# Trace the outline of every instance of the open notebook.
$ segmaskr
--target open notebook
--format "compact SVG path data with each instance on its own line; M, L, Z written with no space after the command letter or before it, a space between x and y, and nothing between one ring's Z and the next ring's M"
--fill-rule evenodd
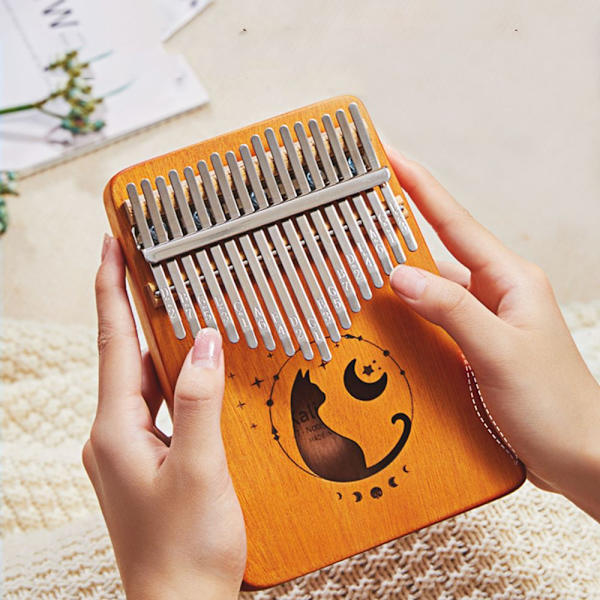
M208 100L207 93L183 57L167 53L161 43L202 8L208 2L170 2L159 0L149 3L142 0L106 0L100 1L78 0L0 0L0 108L34 102L45 97L65 80L64 75L46 71L44 67L70 50L77 49L82 59L94 59L82 78L93 85L94 96L108 95L93 117L106 121L106 126L96 133L76 135L61 127L59 119L34 111L20 112L0 117L0 170L15 170L25 174L113 141L135 131L203 104ZM60 115L69 111L63 100L56 100L47 107Z

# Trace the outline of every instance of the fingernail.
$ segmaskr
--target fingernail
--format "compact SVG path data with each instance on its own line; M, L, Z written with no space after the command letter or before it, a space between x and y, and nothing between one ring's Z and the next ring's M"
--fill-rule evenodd
M404 297L414 300L418 300L423 294L426 288L428 282L426 276L423 272L416 268L405 265L399 265L393 271L390 276L390 282L394 291Z
M194 342L191 359L192 364L205 368L213 369L217 368L222 349L222 341L220 333L216 330L212 328L203 328L197 335Z
M105 233L104 235L101 253L101 260L104 260L105 257L109 247L111 239L112 239L109 235Z

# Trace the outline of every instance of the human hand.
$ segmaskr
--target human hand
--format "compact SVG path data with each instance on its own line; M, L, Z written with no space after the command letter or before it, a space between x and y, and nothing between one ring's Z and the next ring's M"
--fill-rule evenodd
M448 249L461 264L440 263L440 276L406 265L397 266L391 275L391 286L398 296L424 318L443 327L458 343L475 372L486 404L498 427L527 468L529 479L539 487L562 493L600 521L600 388L583 361L563 319L548 279L540 268L514 254L480 224L422 167L388 148L388 156L399 181Z
M128 600L162 598L237 598L246 562L246 540L242 513L229 476L220 430L220 416L224 384L222 343L219 333L211 329L202 330L185 360L175 388L172 440L167 439L153 424L163 398L149 356L141 356L134 322L125 289L125 267L118 241L107 237L103 249L103 258L96 280L100 362L98 408L88 441L83 450L83 463L95 489L110 535Z

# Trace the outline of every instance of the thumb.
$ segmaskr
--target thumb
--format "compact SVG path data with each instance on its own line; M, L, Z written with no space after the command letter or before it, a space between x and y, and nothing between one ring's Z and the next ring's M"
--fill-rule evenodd
M169 456L177 462L201 471L206 471L226 460L221 436L220 421L224 386L222 340L219 332L211 328L203 328L196 337L194 343L183 364L176 385L174 395L173 434L169 452Z
M393 291L421 316L442 327L453 337L471 363L490 364L487 358L494 360L493 352L502 342L504 323L465 288L459 284L424 270L406 265L398 265L390 275L390 283Z

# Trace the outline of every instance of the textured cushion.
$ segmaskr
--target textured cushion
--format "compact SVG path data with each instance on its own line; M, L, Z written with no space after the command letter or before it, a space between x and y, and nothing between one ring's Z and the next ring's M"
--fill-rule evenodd
M3 320L0 337L0 362L2 382L2 453L1 460L3 563L3 599L101 599L124 598L110 543L91 485L81 465L80 454L95 412L97 377L95 332L88 329L19 321ZM273 589L240 596L259 599L304 600L343 598L483 599L600 598L600 525L562 498L527 485L507 497ZM600 302L567 307L564 312L573 335L596 378L600 379Z

